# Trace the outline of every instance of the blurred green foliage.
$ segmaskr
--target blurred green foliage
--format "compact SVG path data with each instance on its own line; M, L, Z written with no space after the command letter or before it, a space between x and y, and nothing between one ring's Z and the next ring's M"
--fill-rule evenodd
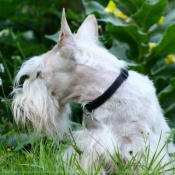
M0 86L0 121L5 118L12 118L8 97L11 91L15 74L17 70L23 61L35 55L39 55L49 50L54 46L58 39L59 33L62 8L66 8L66 14L70 27L73 32L77 30L81 23L88 14L94 13L98 20L99 24L99 30L100 40L105 46L109 50L120 59L127 61L129 65L129 69L132 69L149 76L153 81L156 87L159 100L167 118L169 119L171 126L175 126L175 75L175 2L166 0L119 0L111 1L113 7L112 11L108 0L99 0L95 1L87 0L73 0L69 2L65 0L14 0L1 0L0 5L0 76L3 82L3 86ZM73 120L81 123L80 117L81 113L80 107L72 103L73 113ZM16 127L10 126L9 131L0 126L2 135L10 131L15 131ZM139 85L142 86L142 81ZM2 71L3 67L5 72Z

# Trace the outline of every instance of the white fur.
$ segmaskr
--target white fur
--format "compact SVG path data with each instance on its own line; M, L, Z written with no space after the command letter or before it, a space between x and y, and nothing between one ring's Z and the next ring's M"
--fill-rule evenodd
M51 94L47 89L44 79L40 78L36 78L38 72L43 70L43 61L42 57L34 57L23 64L15 79L15 87L12 93L14 95L14 99L12 105L13 110L14 108L14 117L17 123L22 122L22 124L31 124L37 131L41 131L41 129L44 133L48 133L52 136L56 135L59 139L63 136L64 132L66 132L70 126L69 116L70 112L69 104L61 108L59 105L58 100L53 96ZM24 75L28 75L31 77L25 81L22 87L20 87L20 78Z
M31 59L25 62L19 71L15 80L15 85L13 93L14 99L12 104L15 120L24 124L31 123L36 130L40 130L55 137L55 135L60 139L70 126L69 116L70 112L68 105L71 101L75 101L81 104L85 101L93 100L107 89L119 74L121 68L125 67L126 63L119 60L98 44L98 26L95 18L92 14L86 19L76 34L73 37L68 25L63 11L62 26L60 40L57 45L50 51L40 56ZM110 158L109 153L114 156L117 149L120 153L123 161L128 162L135 154L138 160L142 156L141 162L146 166L146 163L143 155L146 154L146 147L150 147L149 163L156 150L160 150L168 139L170 130L164 118L158 101L155 93L155 89L152 82L147 77L133 71L129 71L129 76L111 98L104 103L103 105L96 109L93 115L94 121L94 127L91 129L85 129L73 132L77 145L83 152L81 163L82 167L87 171L92 168L93 163L100 164L99 155L102 156L108 168L113 168L112 162ZM165 146L156 162L159 162L164 155L161 164L163 165L167 163L171 160L168 153L175 152L175 148L172 141ZM29 75L29 79L24 82L23 87L19 86L20 78L25 74ZM65 153L65 157L76 152L71 148ZM166 168L171 168L175 164L171 164ZM37 77L38 71L41 71L41 75ZM105 173L105 169L102 168L100 172Z

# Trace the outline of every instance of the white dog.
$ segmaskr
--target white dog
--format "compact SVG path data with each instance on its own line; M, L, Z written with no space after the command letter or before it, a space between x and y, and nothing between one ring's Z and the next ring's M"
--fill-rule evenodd
M76 34L72 34L70 29L67 23L64 10L63 11L60 39L55 47L50 51L40 56L36 56L27 61L23 64L16 77L14 89L12 93L14 96L12 106L14 113L14 117L17 123L21 122L25 125L30 124L36 129L57 138L61 139L64 133L68 132L71 126L70 117L70 110L69 103L73 101L83 105L84 114L84 129L74 132L76 144L83 152L81 159L81 164L85 171L92 167L94 163L98 164L100 155L103 159L106 167L109 169L113 167L109 154L114 156L118 150L124 162L130 161L134 155L139 160L141 157L141 162L146 165L146 161L143 155L146 154L146 148L149 148L148 162L150 162L156 150L158 152L162 149L161 153L156 161L163 165L171 161L169 154L175 152L175 147L171 141L166 144L170 130L163 116L161 108L155 94L155 89L152 82L145 76L133 71L125 71L126 63L118 59L101 46L98 41L98 27L96 19L93 15L89 15L83 23ZM95 99L103 94L112 84L117 78L123 81L117 82L119 87L117 88L113 85L115 93L107 94L105 99L99 100L95 107L89 107L89 102L94 102ZM66 154L72 154L76 151L71 147ZM22 77L28 75L22 86L20 84ZM105 173L105 168L101 167L101 172ZM171 164L165 168L170 168L175 165Z

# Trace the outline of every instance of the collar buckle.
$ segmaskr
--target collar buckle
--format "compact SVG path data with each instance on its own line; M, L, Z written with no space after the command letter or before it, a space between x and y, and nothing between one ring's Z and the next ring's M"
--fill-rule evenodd
M122 68L121 69L121 74L126 78L128 78L129 75L127 70Z

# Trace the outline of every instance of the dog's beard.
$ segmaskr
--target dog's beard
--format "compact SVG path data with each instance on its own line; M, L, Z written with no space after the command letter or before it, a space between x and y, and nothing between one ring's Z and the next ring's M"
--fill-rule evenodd
M49 90L47 88L45 83L43 79L39 78L37 78L33 75L37 75L37 71L35 70L30 76L26 81L25 79L23 86L19 86L19 80L21 76L22 78L21 71L25 72L24 69L26 69L27 65L25 65L19 72L20 76L16 81L16 86L13 91L12 93L13 97L12 107L16 123L21 123L25 126L30 126L32 125L36 132L37 131L41 131L45 134L47 134L53 137L61 138L65 132L67 132L70 126L70 122L69 118L70 114L70 109L69 105L63 106L65 107L60 107L58 101L55 96L53 96Z

